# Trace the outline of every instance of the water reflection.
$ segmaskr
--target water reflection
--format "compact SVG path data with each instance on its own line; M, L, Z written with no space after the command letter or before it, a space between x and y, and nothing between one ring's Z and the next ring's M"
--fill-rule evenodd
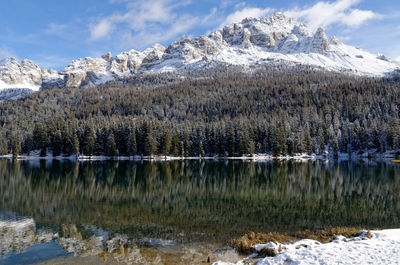
M0 160L0 209L31 217L35 222L35 229L52 230L53 236L58 233L58 240L64 248L71 252L66 241L62 242L61 238L74 238L82 242L107 234L98 251L109 252L108 241L120 234L118 241L125 246L133 243L142 246L151 245L150 240L159 239L176 244L197 241L213 241L221 242L249 231L277 231L311 229L329 226L359 226L387 228L400 226L400 165L384 163L326 163L318 161L305 163L287 162L256 163L235 161L224 162L198 161L150 162L92 162L78 163L54 161L14 161ZM2 245L2 251L8 247Z
M43 229L37 229L35 222L32 218L17 217L16 215L8 213L0 212L0 264L30 264L50 260L51 263L55 262L55 258L72 256L87 257L98 257L94 264L98 264L104 261L108 261L108 264L120 263L127 264L150 264L157 260L162 264L170 263L173 264L191 264L194 260L198 264L212 255L215 261L219 258L225 258L238 259L237 255L232 251L225 251L224 256L218 256L214 246L185 245L178 245L171 241L159 239L144 238L137 240L130 238L126 235L117 234L113 234L93 226L79 226L71 224L67 225L63 224L56 230L51 228ZM79 263L84 263L84 260L72 261L70 264ZM67 264L68 260L62 259L63 264ZM141 242L140 245L135 242Z

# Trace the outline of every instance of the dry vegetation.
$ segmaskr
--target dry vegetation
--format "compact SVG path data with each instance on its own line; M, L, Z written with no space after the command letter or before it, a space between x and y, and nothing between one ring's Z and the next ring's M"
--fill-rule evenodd
M266 233L257 233L251 232L245 235L238 239L233 239L230 244L239 252L245 254L255 253L253 246L259 244L265 244L269 242L286 243L293 243L300 240L305 239L312 239L318 241L322 243L327 243L332 241L336 236L341 235L347 238L355 237L359 235L359 231L363 228L355 228L340 227L336 228L329 228L318 230L313 231L307 230L299 232L282 232L284 233L273 232L265 234ZM260 255L267 256L275 256L277 253L270 250L264 249L270 251L267 253L259 253ZM372 237L371 233L368 231L367 235L368 239Z

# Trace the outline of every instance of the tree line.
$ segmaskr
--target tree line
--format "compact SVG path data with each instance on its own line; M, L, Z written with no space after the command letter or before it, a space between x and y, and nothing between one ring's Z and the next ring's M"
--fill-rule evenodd
M29 153L34 150L40 150L42 157L50 152L55 156L76 154L118 156L144 155L205 156L211 155L230 156L239 156L258 153L267 153L275 155L289 155L297 153L316 153L361 152L373 150L379 153L400 149L400 82L395 78L365 78L300 68L286 72L274 69L265 69L246 74L240 71L204 72L200 76L183 78L174 74L149 75L139 81L112 84L95 87L45 90L20 100L0 104L0 153Z

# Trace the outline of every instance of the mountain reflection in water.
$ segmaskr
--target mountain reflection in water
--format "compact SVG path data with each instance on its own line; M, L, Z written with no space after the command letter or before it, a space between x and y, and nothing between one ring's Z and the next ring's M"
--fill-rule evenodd
M0 160L0 225L0 255L22 252L34 243L55 242L68 252L77 255L87 255L108 256L111 252L116 258L121 252L126 259L128 253L137 259L142 249L171 248L186 245L201 243L214 244L226 243L229 238L239 236L250 231L290 231L335 226L361 226L369 228L391 228L400 226L400 165L387 163L326 163L319 161L300 163L291 161L258 163L237 161L189 161L155 162L106 161L77 163L54 161L18 161ZM25 219L16 216L30 216Z
M57 231L50 228L44 229L37 229L33 219L20 217L14 218L10 218L10 213L0 212L0 264L28 264L50 260L53 264L58 262L54 258L65 257L72 255L82 257L98 257L94 260L90 259L95 265L102 261L112 261L108 264L118 263L133 264L148 264L158 260L164 264L168 263L175 264L187 264L197 261L196 263L207 261L207 257L213 256L215 260L221 258L234 259L238 259L237 255L231 250L225 250L219 253L209 246L204 246L189 244L187 246L181 245L176 245L175 242L166 240L145 238L141 239L142 245L136 244L135 240L130 238L126 235L116 234L112 234L92 226L84 226L79 228L75 225L68 225L62 224ZM63 264L86 263L85 259L72 260L68 263L68 260L62 259Z

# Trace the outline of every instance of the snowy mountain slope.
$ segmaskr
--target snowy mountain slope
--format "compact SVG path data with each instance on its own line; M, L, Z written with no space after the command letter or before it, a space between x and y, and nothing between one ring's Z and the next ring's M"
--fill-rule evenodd
M0 90L11 88L26 88L34 90L39 90L41 85L42 75L41 69L35 64L31 61L27 60L23 60L20 64L16 58L6 58L0 62Z
M43 81L48 79L55 80L55 78L60 76L57 72L53 70L41 69L32 61L28 60L23 60L20 62L15 58L11 57L0 61L0 101L9 100L14 100L23 97L32 93L36 91L43 87Z
M100 85L116 79L122 79L140 74L187 70L199 70L209 66L216 67L221 64L240 66L244 68L278 64L314 66L328 70L348 73L357 75L378 76L383 76L399 69L399 65L382 55L375 55L357 48L342 43L334 37L328 38L323 29L319 28L316 32L312 32L307 26L292 19L280 13L264 18L248 18L239 23L229 25L206 36L201 36L194 38L184 37L165 47L158 44L142 52L133 50L119 54L114 57L109 53L99 58L87 58L76 60L60 72L40 68L30 60L24 60L20 63L14 58L9 58L0 62L0 90L21 88L35 91L40 88L44 89Z

